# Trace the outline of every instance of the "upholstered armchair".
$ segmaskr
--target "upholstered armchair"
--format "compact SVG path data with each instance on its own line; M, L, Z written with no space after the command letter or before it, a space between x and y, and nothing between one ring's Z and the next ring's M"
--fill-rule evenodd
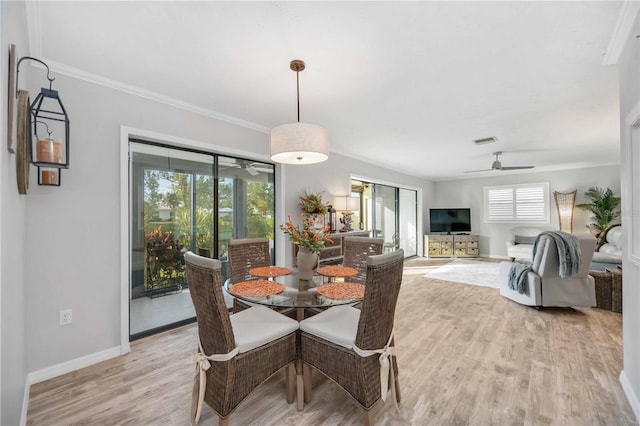
M587 234L576 234L581 254L581 263L578 273L570 277L560 277L560 267L557 247L554 239L547 235L542 235L539 240L536 252L531 265L531 270L526 273L524 293L520 294L517 290L510 289L508 284L510 270L513 263L509 262L501 262L499 272L500 294L523 305L543 307L591 307L596 306L595 288L594 279L588 274L596 243L596 239L592 236Z

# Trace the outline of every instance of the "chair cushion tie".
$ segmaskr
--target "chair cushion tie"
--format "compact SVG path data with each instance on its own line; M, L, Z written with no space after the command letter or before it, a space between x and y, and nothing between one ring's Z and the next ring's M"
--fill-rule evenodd
M395 347L391 345L394 334L393 329L387 343L382 349L372 350L365 350L358 348L354 343L353 349L356 354L362 357L368 357L376 354L380 354L379 360L380 366L381 399L386 402L386 399L389 387L389 375L391 375L391 384L392 382L391 390L395 407L399 412L399 409L395 395L395 374L393 368L391 368L391 357L396 356Z
M204 401L206 386L206 372L211 366L210 361L219 362L224 362L230 360L238 354L239 348L237 347L230 352L225 354L221 354L205 355L205 354L200 341L199 342L199 352L191 356L191 362L196 364L194 380L199 382L199 387L194 386L192 394L192 406L197 397L197 408L194 416L192 412L193 423L197 424L201 415L202 406Z

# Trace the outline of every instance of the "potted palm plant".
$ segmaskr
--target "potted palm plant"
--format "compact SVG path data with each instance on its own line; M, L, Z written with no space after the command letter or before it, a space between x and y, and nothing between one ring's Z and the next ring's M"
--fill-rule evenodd
M576 207L588 211L592 213L594 222L586 225L596 237L607 228L607 226L620 217L620 213L619 209L621 198L615 196L615 193L609 188L604 189L597 187L591 187L583 194L592 202L575 205Z

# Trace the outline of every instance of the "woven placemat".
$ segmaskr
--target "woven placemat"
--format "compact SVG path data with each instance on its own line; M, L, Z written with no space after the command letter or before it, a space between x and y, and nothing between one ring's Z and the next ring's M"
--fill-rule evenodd
M229 288L229 292L233 295L244 297L261 297L273 295L283 292L285 288L284 285L275 281L261 280L252 280L248 281L240 282L233 285Z
M317 273L324 276L331 277L346 277L355 275L359 272L355 269L350 267L338 266L325 266L317 269Z
M260 277L271 277L282 276L291 274L292 270L290 268L277 266L268 266L264 267L259 267L251 268L248 272L252 275Z
M334 283L321 285L317 289L317 293L328 298L342 300L359 299L363 299L364 297L365 286L361 284L345 282L341 283Z

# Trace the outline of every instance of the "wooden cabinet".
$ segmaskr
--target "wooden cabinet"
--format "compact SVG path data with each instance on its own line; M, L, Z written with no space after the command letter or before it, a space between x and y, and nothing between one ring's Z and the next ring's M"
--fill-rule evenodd
M425 255L430 258L447 257L452 257L453 251L454 246L453 235L425 235L424 248L425 246Z
M343 257L344 237L348 236L369 237L370 235L370 231L351 231L349 232L341 232L332 234L328 237L334 242L326 244L324 249L320 253L320 263L340 263ZM298 246L294 245L294 252L293 261L295 265Z
M431 234L424 235L424 256L430 258L441 258L464 257L479 257L479 235L453 235Z
M479 235L454 235L454 251L455 257L479 257Z

